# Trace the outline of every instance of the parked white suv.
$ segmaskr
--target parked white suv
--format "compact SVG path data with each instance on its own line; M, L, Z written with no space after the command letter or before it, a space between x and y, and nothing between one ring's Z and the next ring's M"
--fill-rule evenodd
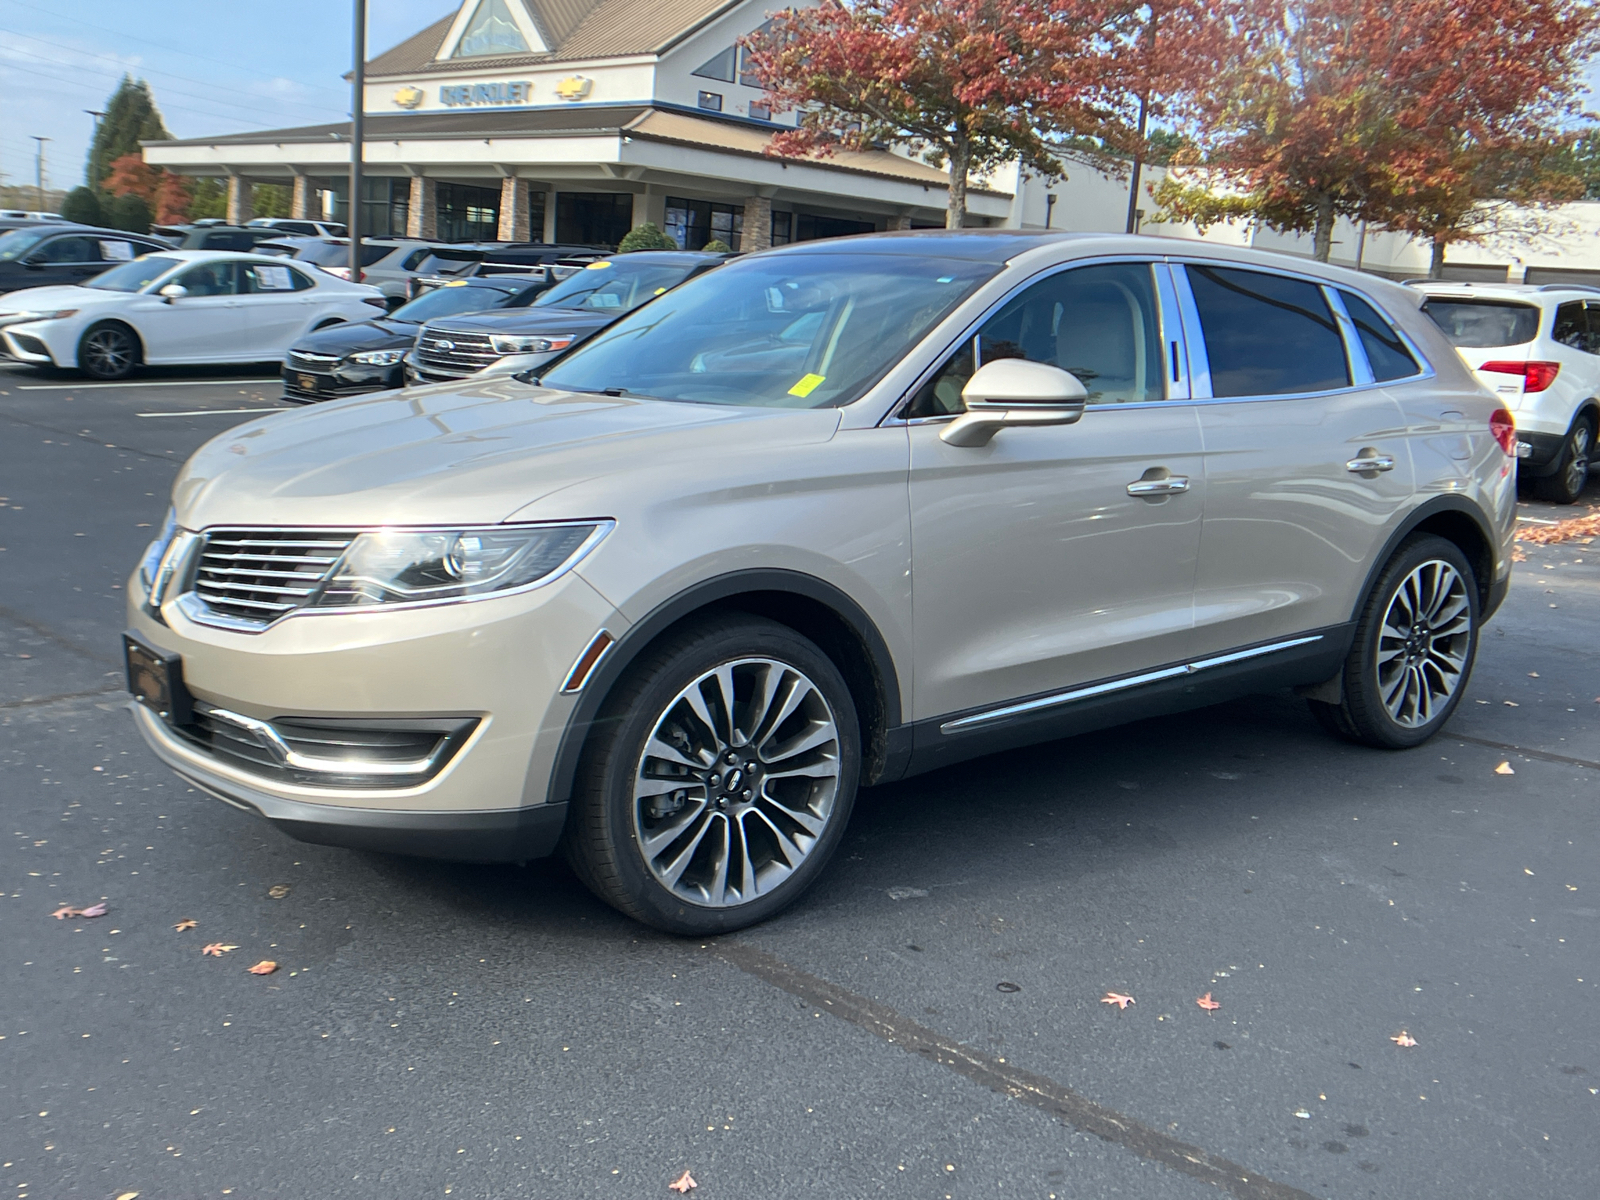
M1439 283L1419 284L1428 297L1423 305L1483 383L1513 412L1518 438L1519 476L1531 482L1538 497L1566 505L1576 502L1587 484L1600 415L1600 289L1579 286Z

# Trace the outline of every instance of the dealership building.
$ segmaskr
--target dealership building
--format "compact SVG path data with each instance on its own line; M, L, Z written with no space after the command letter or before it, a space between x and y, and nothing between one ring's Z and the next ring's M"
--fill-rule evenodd
M843 234L944 224L946 177L942 169L886 149L800 161L766 153L773 134L794 122L793 114L773 114L736 41L763 26L774 0L466 0L456 12L367 62L362 229L372 234L615 245L631 227L650 221L693 250L715 237L743 250ZM294 215L342 218L348 199L349 124L336 124L146 143L145 161L179 173L229 179L229 218L248 220L251 183L291 186ZM979 225L1046 224L1044 188L1013 169L974 182L969 195L970 222Z

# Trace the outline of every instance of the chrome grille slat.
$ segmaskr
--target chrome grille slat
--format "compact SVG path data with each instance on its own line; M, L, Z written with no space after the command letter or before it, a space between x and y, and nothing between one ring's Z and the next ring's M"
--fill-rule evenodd
M309 353L291 350L287 357L288 365L294 369L301 369L316 372L324 372L336 365L339 360L338 356Z
M252 624L265 625L305 603L325 580L356 536L355 532L288 529L282 531L225 529L208 532L197 563L193 586L194 593L212 612Z
M419 337L415 351L419 366L445 372L470 373L499 360L501 355L494 349L488 334L466 331L458 332L441 328L430 328ZM450 350L440 349L440 342L452 343Z

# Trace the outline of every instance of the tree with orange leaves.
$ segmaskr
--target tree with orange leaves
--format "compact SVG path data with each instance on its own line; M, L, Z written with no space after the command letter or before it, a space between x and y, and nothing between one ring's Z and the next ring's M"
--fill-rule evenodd
M1141 98L1181 89L1180 75L1208 57L1187 50L1225 32L1203 0L1157 0L1143 6L1120 0L846 0L829 1L776 16L765 31L746 40L748 69L769 92L774 111L798 110L798 126L773 137L770 153L797 158L901 144L949 171L947 227L960 228L966 223L968 178L1013 160L1045 177L1065 174L1058 138L1071 137L1115 152L1139 149L1135 115ZM1153 9L1159 12L1161 54L1143 53Z
M1191 220L1201 225L1244 216L1284 231L1312 232L1315 257L1326 262L1339 215L1415 232L1441 226L1421 214L1425 208L1441 213L1484 198L1468 184L1490 182L1509 149L1550 142L1564 122L1577 116L1581 69L1597 47L1597 12L1590 0L1290 0L1241 0L1235 15L1241 53L1218 62L1212 83L1189 96L1199 135L1188 171L1164 181L1155 194L1167 219Z
M115 196L136 195L145 201L158 224L171 224L186 220L190 198L189 182L182 177L145 163L138 152L125 155L113 161L103 186L105 191Z

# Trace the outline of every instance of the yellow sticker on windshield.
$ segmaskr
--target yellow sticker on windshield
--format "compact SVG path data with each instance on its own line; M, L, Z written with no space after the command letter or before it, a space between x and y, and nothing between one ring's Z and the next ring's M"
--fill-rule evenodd
M663 287L658 287L653 294L658 295L664 294L667 289Z
M808 396L825 380L825 376L813 373L807 373L794 386L790 388L788 394L803 398Z
M608 261L598 261L586 265L586 269L608 269L612 264Z
M467 280L453 280L445 283L443 286L448 287L454 287L467 286Z

